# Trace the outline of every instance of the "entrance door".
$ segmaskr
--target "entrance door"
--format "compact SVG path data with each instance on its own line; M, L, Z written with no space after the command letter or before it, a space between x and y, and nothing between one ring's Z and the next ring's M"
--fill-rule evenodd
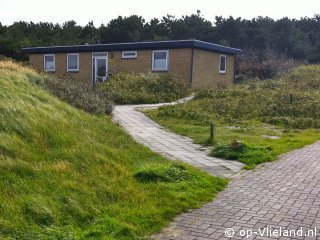
M93 58L93 85L96 85L96 83L103 82L107 80L108 66L108 58L106 52L103 57L102 55L101 57L102 53L94 53ZM96 55L101 55L99 56L94 56Z

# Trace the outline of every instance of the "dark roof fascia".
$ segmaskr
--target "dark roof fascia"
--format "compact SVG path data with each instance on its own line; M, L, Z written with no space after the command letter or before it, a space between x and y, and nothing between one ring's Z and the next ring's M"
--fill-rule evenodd
M188 48L193 48L222 53L229 54L236 54L242 51L239 49L231 48L219 45L196 40L179 40L177 41L170 41L148 42L122 43L108 44L83 45L65 46L40 47L28 48L22 48L23 51L31 54L35 54L39 53L41 54L56 53L86 52L95 52L114 51L137 50L167 49Z
M194 48L204 50L216 52L226 54L233 54L231 55L237 54L241 52L242 52L242 50L234 48L224 46L201 41L195 41L194 44Z

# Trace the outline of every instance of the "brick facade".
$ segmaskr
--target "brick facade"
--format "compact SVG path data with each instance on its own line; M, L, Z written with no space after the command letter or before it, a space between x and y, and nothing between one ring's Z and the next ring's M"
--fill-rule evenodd
M55 69L56 69L54 73L57 77L71 77L71 78L84 83L92 84L92 53L90 52L82 52L84 53L79 53L79 71L75 72L67 72L67 53L56 53L55 56ZM44 69L44 54L30 54L30 62L32 66L38 70L43 71Z
M234 77L234 55L225 55L227 59L226 73L219 73L220 62L220 58L221 54L219 53L195 49L193 58L192 85L193 89L198 89L215 86L220 85L229 85L233 83Z
M181 48L177 49L169 49L169 58L168 73L190 84L192 73L192 88L197 89L213 86L219 84L227 85L233 83L234 73L234 59L233 55L227 55L227 69L225 74L219 74L220 54L215 52L188 48ZM147 73L152 71L152 50L139 50L137 58L133 59L122 59L122 51L108 51L108 69L109 73L124 72L143 72ZM92 85L92 52L79 52L79 72L67 72L67 53L55 53L55 59L56 69L55 74L59 77L70 77L78 81ZM30 54L30 63L37 69L42 71L44 67L44 54Z

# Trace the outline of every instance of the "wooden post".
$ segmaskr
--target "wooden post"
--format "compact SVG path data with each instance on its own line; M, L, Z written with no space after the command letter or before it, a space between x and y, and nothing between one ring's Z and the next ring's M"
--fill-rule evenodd
M214 125L212 121L210 124L210 143L212 143L213 145L214 139Z

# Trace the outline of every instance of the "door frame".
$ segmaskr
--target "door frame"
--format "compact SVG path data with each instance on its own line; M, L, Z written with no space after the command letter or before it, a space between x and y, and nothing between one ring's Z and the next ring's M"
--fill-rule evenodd
M96 76L97 64L97 60L100 59L105 59L106 61L106 79L108 76L108 52L92 52L92 65L91 69L92 81L92 85L95 86L96 84ZM93 56L96 54L101 54L101 56Z

